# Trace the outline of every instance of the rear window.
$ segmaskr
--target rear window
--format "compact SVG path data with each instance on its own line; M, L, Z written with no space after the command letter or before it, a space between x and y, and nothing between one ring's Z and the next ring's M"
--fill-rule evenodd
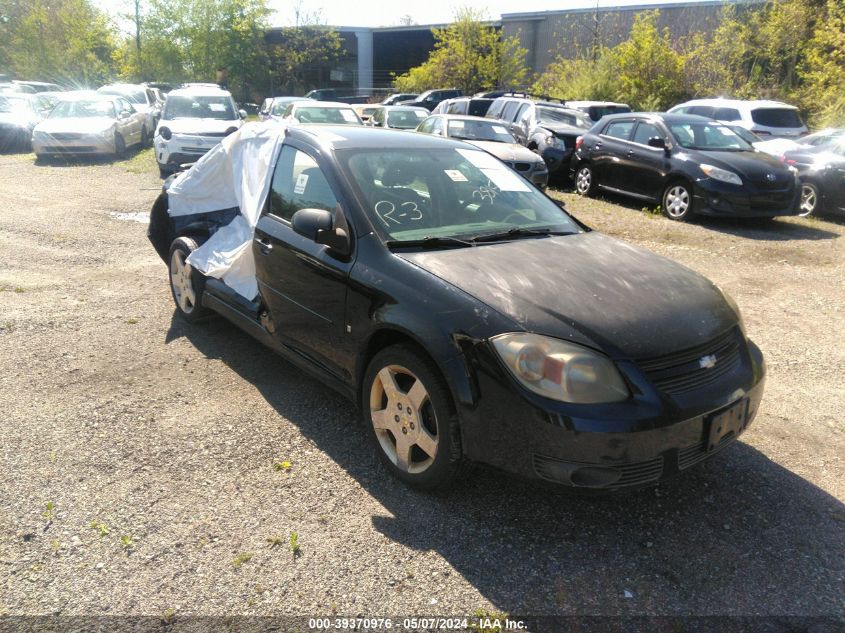
M714 118L714 114L715 108L711 106L693 106L686 109L686 113L690 114L704 117L709 118Z
M631 112L630 107L626 106L608 105L610 106L593 106L589 107L588 114L592 120L597 121L606 115L619 113L620 114Z
M752 120L757 124L769 127L792 128L802 127L803 124L796 110L789 108L760 108L752 110L751 114Z
M630 120L624 121L615 121L608 124L603 133L604 135L627 140L630 138L631 132L635 122Z
M713 115L713 118L720 121L740 121L742 117L737 109L731 108L726 108L716 108Z
M467 114L481 117L485 116L492 102L492 99L474 99L468 102L468 107Z

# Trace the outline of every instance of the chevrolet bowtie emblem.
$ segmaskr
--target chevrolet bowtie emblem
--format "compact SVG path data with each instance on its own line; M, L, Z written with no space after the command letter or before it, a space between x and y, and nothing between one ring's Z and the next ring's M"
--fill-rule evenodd
M708 369L714 367L717 359L715 355L708 355L699 359L699 364L700 368L704 369Z

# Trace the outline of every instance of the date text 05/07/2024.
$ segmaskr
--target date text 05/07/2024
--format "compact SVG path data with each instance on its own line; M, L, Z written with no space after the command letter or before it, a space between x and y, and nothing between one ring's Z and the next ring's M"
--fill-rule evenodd
M411 631L422 630L456 630L461 631L473 628L482 630L503 631L518 631L527 629L525 623L521 620L497 617L460 617L456 618L442 617L417 617L395 618L363 617L325 617L323 618L309 618L307 627L311 630L368 630L372 631L398 629Z

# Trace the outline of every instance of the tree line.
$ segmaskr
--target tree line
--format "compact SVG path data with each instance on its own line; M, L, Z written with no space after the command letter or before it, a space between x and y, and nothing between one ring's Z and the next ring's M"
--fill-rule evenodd
M459 10L450 26L433 30L436 44L427 61L394 79L397 91L418 91L439 87L457 87L468 93L499 88L524 89L561 98L624 101L637 110L662 110L690 97L774 98L797 104L815 126L845 123L845 0L771 0L763 5L723 8L717 28L676 39L659 26L659 9L638 14L627 39L613 46L604 46L596 34L578 54L559 55L539 76L533 76L526 63L527 53L515 36L506 37L486 21L484 14L470 9ZM217 67L227 68L231 88L238 99L302 91L317 68L327 68L341 56L341 35L310 17L267 38L271 13L267 0L124 0L125 14L117 17L133 31L121 33L114 20L89 0L0 0L0 73L79 86L94 86L113 81L215 81Z

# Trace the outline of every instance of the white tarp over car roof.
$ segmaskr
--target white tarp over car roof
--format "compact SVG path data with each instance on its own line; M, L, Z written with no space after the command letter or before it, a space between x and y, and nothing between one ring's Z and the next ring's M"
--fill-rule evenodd
M237 207L241 212L234 220L214 233L208 240L188 257L187 262L207 276L218 278L246 299L253 300L258 294L251 244L255 227L267 198L272 178L271 171L285 136L285 127L276 122L248 124L226 137L191 168L177 177L168 190L169 212L171 217L205 213Z

